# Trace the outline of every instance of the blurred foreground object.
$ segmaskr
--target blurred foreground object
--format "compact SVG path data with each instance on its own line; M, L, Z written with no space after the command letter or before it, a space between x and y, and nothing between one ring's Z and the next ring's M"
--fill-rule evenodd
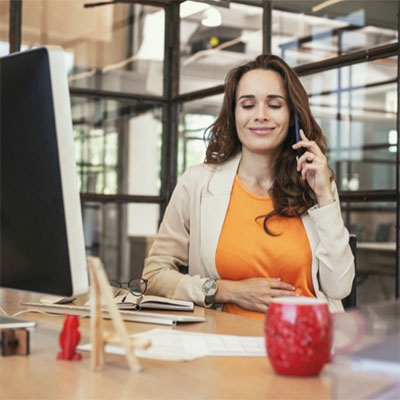
M347 353L335 355L332 367L333 389L333 399L342 399L346 398L357 399L400 399L400 393L400 301L395 301L376 303L347 313L346 318L355 317L355 320L362 321L363 327L363 334ZM344 341L347 334L351 338L356 324L343 323L343 315L337 314L334 318L335 334L340 333Z
M59 340L62 351L57 354L57 360L74 360L79 361L82 357L80 353L74 352L80 340L80 333L78 329L79 325L79 317L75 315L66 315L66 317L62 331Z
M29 331L26 329L6 329L1 331L1 337L0 341L1 349L1 356L18 355L29 355L30 350L29 343L30 338L29 335Z

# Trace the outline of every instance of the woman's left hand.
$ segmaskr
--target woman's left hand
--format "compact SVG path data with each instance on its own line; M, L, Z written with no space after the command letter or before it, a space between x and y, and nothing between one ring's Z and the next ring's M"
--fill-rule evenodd
M334 197L331 188L327 159L319 147L315 142L310 140L305 136L304 131L300 128L300 135L302 140L299 141L292 146L293 149L305 148L305 152L297 161L297 171L301 171L301 178L306 180L315 193L320 207L334 202Z

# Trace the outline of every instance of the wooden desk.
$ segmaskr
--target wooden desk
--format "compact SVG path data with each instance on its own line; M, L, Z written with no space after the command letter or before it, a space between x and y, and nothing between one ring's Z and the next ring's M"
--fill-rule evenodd
M58 338L65 318L46 316L34 313L20 315L31 320L37 321L38 325L31 333L31 354L27 356L0 357L0 399L179 399L299 399L326 399L331 397L331 380L328 366L318 378L296 378L279 376L274 373L267 358L237 357L208 357L188 362L169 362L144 359L139 360L145 370L138 374L130 373L125 358L107 354L104 371L96 372L90 370L90 354L84 351L81 362L56 361L56 355L59 350ZM261 336L263 332L263 322L216 311L196 307L195 313L206 315L208 322L163 329L176 329L199 332L251 336ZM38 301L39 296L0 288L0 304L9 315L23 309L19 304L23 301ZM129 333L140 332L153 329L155 325L127 322ZM81 343L87 343L89 339L89 319L81 319ZM111 321L105 321L105 329L112 330Z
M357 267L360 271L364 271L391 276L395 276L396 262L396 242L361 242L357 244Z

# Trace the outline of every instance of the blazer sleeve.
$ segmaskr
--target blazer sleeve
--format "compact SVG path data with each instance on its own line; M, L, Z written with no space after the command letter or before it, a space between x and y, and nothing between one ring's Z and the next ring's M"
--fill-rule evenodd
M204 295L202 291L202 287L207 278L203 278L198 275L193 276L179 272L178 266L188 267L190 230L190 186L193 184L191 176L191 167L183 175L179 181L172 195L166 210L164 217L144 265L143 278L148 280L148 293L165 297L192 301L200 305L204 305Z
M316 256L319 264L318 273L318 278L321 290L329 297L339 300L346 297L351 291L353 279L355 275L354 258L349 243L349 234L344 225L341 213L339 198L335 184L333 182L332 187L334 193L335 201L328 205L320 208L316 207L311 208L308 212L314 224L319 238L319 242L316 248Z

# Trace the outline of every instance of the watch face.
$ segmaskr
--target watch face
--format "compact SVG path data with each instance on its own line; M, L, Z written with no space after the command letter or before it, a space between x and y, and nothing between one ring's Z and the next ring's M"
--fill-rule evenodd
M204 283L203 290L206 296L212 296L216 294L217 290L217 283L215 282L216 281L211 279L209 280L208 280Z

